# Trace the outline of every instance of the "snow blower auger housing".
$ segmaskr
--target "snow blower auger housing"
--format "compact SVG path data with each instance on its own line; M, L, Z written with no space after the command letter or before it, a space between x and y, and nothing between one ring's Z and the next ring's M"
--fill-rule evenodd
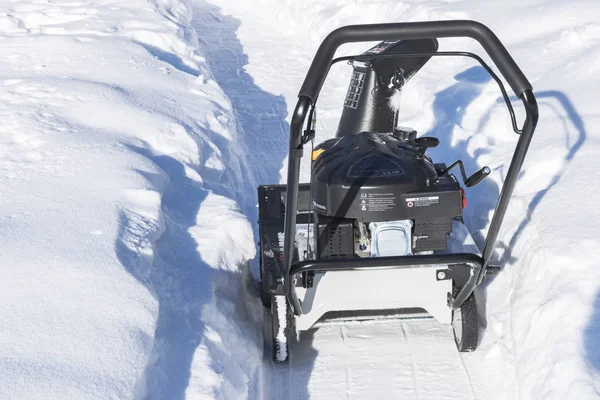
M503 218L538 120L538 109L531 85L498 38L485 26L472 20L446 21L345 26L334 31L326 37L317 52L302 86L291 122L287 185L265 185L258 188L259 213L261 293L265 312L264 332L266 350L276 362L286 362L289 356L289 343L297 333L336 319L396 318L417 319L428 317L453 326L458 351L473 351L478 341L477 305L472 291L494 267L489 265ZM398 127L397 110L390 106L390 99L432 56L468 56L478 61L498 84L509 110L513 127L519 139L499 197L482 253L474 244L462 221L465 191L451 170L458 165L465 188L475 186L489 175L491 169L484 167L467 177L461 159L448 166L434 162L425 152L440 143L436 137L417 137L415 131ZM340 61L350 62L353 70L336 136L318 145L312 152L311 181L299 184L299 169L304 145L314 138L317 98L331 65ZM513 108L501 81L482 59L473 53L438 51L437 37L471 37L480 43L523 105L526 117L522 129L518 128ZM336 49L345 42L383 41L363 54L333 59Z

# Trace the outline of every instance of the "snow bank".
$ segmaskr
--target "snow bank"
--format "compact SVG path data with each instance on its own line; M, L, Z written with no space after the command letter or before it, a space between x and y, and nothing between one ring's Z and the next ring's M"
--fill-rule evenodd
M188 392L189 398L247 398L260 355L256 346L237 352L247 342L259 341L251 328L242 326L246 311L236 306L243 291L244 263L255 255L251 224L247 221L249 188L254 185L241 150L230 102L213 79L190 26L191 8L179 0L113 2L104 0L90 3L5 1L0 7L0 50L4 56L0 72L0 180L2 184L0 220L2 267L0 307L0 398L178 398Z

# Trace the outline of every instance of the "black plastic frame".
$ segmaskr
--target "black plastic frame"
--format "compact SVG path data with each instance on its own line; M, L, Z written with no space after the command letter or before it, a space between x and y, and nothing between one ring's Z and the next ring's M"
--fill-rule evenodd
M503 45L491 30L484 25L474 21L450 21L364 25L349 26L337 29L327 36L317 51L299 94L299 98L291 118L284 232L283 265L284 289L295 315L302 315L302 307L295 290L294 276L307 271L338 271L416 267L426 265L445 264L449 265L462 264L470 265L473 271L467 282L455 296L449 299L449 306L454 309L459 308L483 279L492 255L506 211L538 121L538 107L531 85ZM442 254L336 260L316 260L299 262L292 265L294 252L300 161L303 151L302 137L304 121L309 110L316 100L333 60L334 53L340 45L345 43L394 39L418 39L443 37L470 37L478 40L490 56L525 108L526 117L522 130L515 129L520 135L491 221L482 256L468 253ZM502 83L497 80L504 94Z

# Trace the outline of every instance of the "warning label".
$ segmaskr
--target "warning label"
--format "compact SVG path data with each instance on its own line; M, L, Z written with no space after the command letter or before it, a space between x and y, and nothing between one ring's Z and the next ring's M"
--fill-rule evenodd
M361 211L370 212L381 212L393 210L396 205L396 196L392 193L368 193L364 192L359 195L359 202L361 207Z
M430 196L426 197L422 197L406 198L405 200L406 202L406 206L410 208L417 207L425 207L437 204L439 203L439 196Z

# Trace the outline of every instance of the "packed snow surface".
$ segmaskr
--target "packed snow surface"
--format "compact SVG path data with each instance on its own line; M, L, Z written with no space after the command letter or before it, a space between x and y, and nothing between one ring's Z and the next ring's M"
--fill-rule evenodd
M600 4L595 1L536 0L481 3L474 0L440 1L361 1L223 0L37 1L5 0L0 6L0 246L2 278L0 284L0 399L252 399L368 399L372 398L429 399L600 399L600 235L600 189L594 177L600 167L597 98L600 76ZM331 30L346 24L472 18L486 24L499 36L532 83L540 108L540 121L502 229L495 261L504 270L481 288L481 341L476 353L457 353L450 328L433 322L350 323L313 330L292 346L290 364L276 367L263 360L261 307L256 288L256 185L285 182L288 122L299 88L319 43ZM517 139L495 83L470 59L432 59L402 90L400 123L441 139L431 157L447 164L461 157L470 172L487 165L493 170L489 179L469 191L465 222L481 246ZM334 135L350 73L348 65L334 66L320 96L317 143ZM443 39L440 48L484 52L472 39ZM359 53L370 44L343 45L338 54ZM301 179L309 179L309 163L305 156ZM520 122L523 116L518 100L513 99Z

